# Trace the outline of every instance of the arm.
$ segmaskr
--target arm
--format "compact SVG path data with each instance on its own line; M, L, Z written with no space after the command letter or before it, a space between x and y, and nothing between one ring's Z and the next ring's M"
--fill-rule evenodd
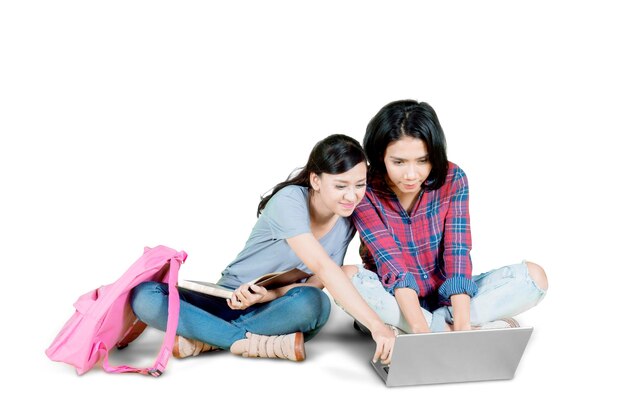
M379 359L384 363L390 363L395 337L392 330L384 324L375 312L365 302L341 269L330 257L311 233L305 233L286 239L289 246L303 262L320 280L334 298L356 319L369 329L377 346L373 359L374 363Z
M453 329L455 331L467 330L471 330L470 319L470 299L469 295L465 294L456 294L451 296L451 301L453 309L453 316L454 320Z
M430 329L422 311L417 294L412 288L397 288L394 292L395 297L397 302L404 317L411 328L411 333L429 333Z
M468 330L470 326L470 298L474 296L477 291L477 286L472 280L472 265L470 256L471 244L471 235L469 211L469 192L467 178L462 170L457 167L454 172L450 201L445 220L443 242L443 256L446 279L439 289L439 293L445 299L450 299L453 307L454 330Z
M258 303L267 303L285 295L290 289L300 286L310 286L322 289L325 287L317 276L313 276L303 283L296 283L277 288L270 290L258 285L243 284L233 292L233 296L229 299L227 299L227 303L230 308L234 310L242 310Z
M266 290L267 294L260 302L268 302L283 296L291 289L300 286L309 286L318 288L323 290L324 285L318 277L314 275L309 278L306 282L302 283L296 283L284 286L270 290ZM259 287L255 285L252 289L256 291L255 287Z
M372 255L376 264L378 272L387 291L394 295L401 311L413 333L422 333L430 331L419 302L419 288L416 283L413 275L409 272L403 259L403 254L382 219L383 213L375 209L374 197L367 194L355 211L353 218L355 224L360 233L362 242Z

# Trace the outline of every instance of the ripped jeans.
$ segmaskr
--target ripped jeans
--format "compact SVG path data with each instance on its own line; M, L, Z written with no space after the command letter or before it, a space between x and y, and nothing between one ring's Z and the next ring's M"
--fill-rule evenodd
M545 297L546 291L538 287L530 275L525 262L507 266L471 277L478 287L478 291L470 303L470 318L472 327L492 321L517 315L535 306ZM386 324L390 324L407 333L411 332L410 327L403 316L394 296L386 291L380 282L377 273L364 269L362 265L358 265L358 271L351 279L353 284L364 299ZM421 309L432 332L440 332L445 330L445 323L453 324L453 308L449 306L442 306L431 312L423 308Z

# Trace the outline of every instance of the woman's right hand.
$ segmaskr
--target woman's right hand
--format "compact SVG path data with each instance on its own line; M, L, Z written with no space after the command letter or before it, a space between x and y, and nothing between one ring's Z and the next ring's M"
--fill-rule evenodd
M376 343L376 350L372 360L375 364L379 359L385 366L391 362L396 335L393 330L388 326L381 322L380 324L375 324L370 331L373 339Z

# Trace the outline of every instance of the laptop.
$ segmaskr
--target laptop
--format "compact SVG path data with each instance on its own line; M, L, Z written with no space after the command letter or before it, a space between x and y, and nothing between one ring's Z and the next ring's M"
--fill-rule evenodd
M521 327L519 328L508 328L417 334L406 334L397 336L391 364L372 363L376 371L388 387L463 382L512 379L532 333L533 327Z

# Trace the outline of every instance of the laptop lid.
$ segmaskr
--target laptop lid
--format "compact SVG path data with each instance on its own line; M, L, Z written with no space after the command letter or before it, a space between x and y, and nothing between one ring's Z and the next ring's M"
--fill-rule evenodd
M387 386L399 386L492 380L512 379L533 330L530 326L522 328L512 328L402 335L397 337L391 365L386 366L379 363L373 364L376 371L386 383Z

